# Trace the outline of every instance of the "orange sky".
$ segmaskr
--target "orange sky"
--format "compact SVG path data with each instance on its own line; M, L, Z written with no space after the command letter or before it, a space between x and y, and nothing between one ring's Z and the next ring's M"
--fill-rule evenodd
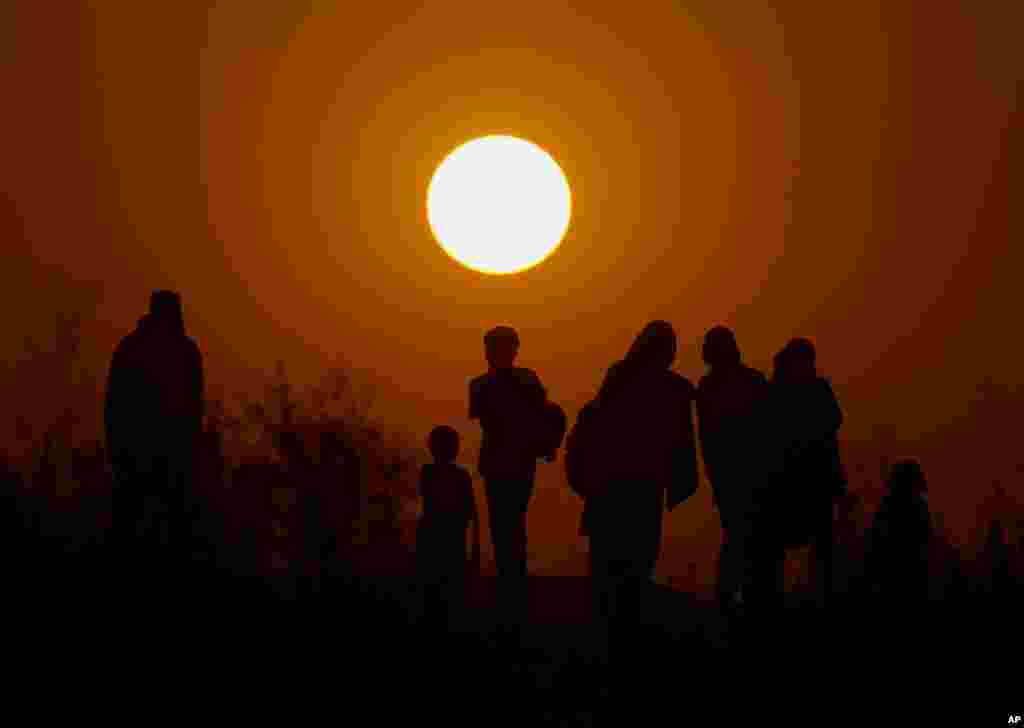
M517 3L502 12L479 1L414 4L255 3L239 1L204 7L66 3L60 20L38 2L8 3L1 19L5 90L2 231L12 250L3 273L7 291L33 305L10 321L13 345L51 309L62 305L71 282L104 285L95 315L105 327L94 347L102 354L134 322L152 288L171 285L184 292L191 330L207 352L211 380L233 386L284 356L298 373L311 376L321 357L344 356L382 382L382 415L420 432L444 420L477 437L465 415L466 380L482 369L481 334L494 323L511 323L522 332L522 357L573 415L646 320L666 317L681 335L679 371L695 380L701 373L697 344L704 329L721 322L734 326L749 360L763 367L789 336L810 335L848 413L848 435L864 440L881 424L908 438L962 416L971 383L987 371L1015 385L1024 364L1020 342L996 339L1020 328L1011 317L1022 255L1010 242L1020 144L1009 132L1023 70L1009 12L967 3L786 3L771 11L741 3ZM536 141L558 159L573 187L574 215L567 238L547 262L517 277L487 277L457 266L431 239L424 208L425 189L436 164L457 144L485 133L511 133ZM671 527L671 539L707 517L706 491ZM564 521L555 468L547 469L543 510Z

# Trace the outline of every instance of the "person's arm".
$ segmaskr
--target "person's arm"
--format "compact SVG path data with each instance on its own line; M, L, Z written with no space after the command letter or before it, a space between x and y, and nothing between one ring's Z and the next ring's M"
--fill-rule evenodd
M428 476L428 465L421 466L418 488L421 504L421 510L423 515L428 514L428 506L432 506L429 481Z
M549 414L547 410L549 402L547 390L543 385L538 378L540 409L541 415L544 419L544 431L547 432L548 424L547 419ZM557 447L549 452L543 453L543 458L545 462L550 463L555 462L557 455ZM569 424L563 418L560 429L563 435L563 440ZM560 412L564 417L564 412Z
M192 404L192 425L197 436L203 429L203 419L205 412L204 383L205 379L203 357L197 346L193 342L193 358L192 377L189 394Z
M466 477L466 484L468 495L468 504L472 530L471 559L471 572L475 575L479 575L481 568L481 532L479 515L473 490L472 480L467 472Z
M888 537L891 529L889 504L883 499L865 535L862 581L863 585L869 593L876 591L879 586L881 574L891 541Z
M469 384L469 407L468 416L470 420L479 419L480 415L479 393L480 387L480 379L472 379Z
M703 393L698 387L695 399L697 419L697 432L701 457L703 461L705 473L711 487L712 504L714 508L718 507L715 485L715 466L713 448L710 444L713 437L711 430L709 409Z
M537 391L537 397L542 406L547 402L548 393L546 389L539 378L539 376L534 373L534 378L536 383Z
M667 494L667 507L670 512L696 492L699 484L699 474L697 460L697 449L693 421L693 387L686 382L686 391L680 402L681 420L678 430L679 438L674 445L672 453L673 458L671 478Z
M108 459L113 467L117 467L123 445L120 438L125 426L125 395L126 375L127 371L125 366L123 345L119 345L113 354L108 375L104 404L104 424Z
M529 369L528 387L529 409L534 413L529 419L537 425L534 433L546 433L548 424L546 420L548 414L546 410L547 404L547 393L537 374ZM545 462L552 462L555 458L554 452L548 453L538 453L536 457L543 458Z
M460 469L460 477L461 481L460 488L463 494L463 508L468 517L471 522L477 518L477 511L473 488L472 479L468 472Z
M830 384L827 380L822 379L824 392L823 399L825 406L825 411L824 424L830 437L836 436L844 421L844 417L836 397Z
M529 371L527 382L527 393L526 395L529 399L529 404L532 409L541 413L547 401L547 393L537 374L531 370L527 370Z

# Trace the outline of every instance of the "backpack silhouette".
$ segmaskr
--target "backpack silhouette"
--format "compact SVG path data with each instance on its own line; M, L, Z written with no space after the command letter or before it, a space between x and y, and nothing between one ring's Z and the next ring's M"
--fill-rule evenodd
M566 435L568 420L565 412L561 406L549 400L545 404L541 422L537 432L538 438L538 455L544 457L553 458L557 450L561 447Z
M596 401L590 401L579 411L575 422L566 439L565 450L565 467L568 483L574 492L584 498L594 495L600 495L608 486L607 480L609 455L608 444L608 429L602 418L602 413Z

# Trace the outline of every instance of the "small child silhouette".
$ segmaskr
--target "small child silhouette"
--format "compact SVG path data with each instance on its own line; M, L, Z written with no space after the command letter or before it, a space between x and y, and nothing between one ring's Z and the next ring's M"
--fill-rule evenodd
M926 597L928 586L928 559L927 548L930 540L931 526L926 480L920 463L910 458L899 461L892 466L887 483L887 491L874 518L869 535L868 568L872 588L881 592L892 601L915 603Z
M479 573L480 557L479 521L470 474L454 462L459 452L459 435L453 428L441 425L430 432L427 444L435 462L423 466L420 479L420 490L423 503L423 513L417 528L417 555L418 569L424 588L424 618L430 624L439 626L450 621L453 609L462 601L467 570L466 549L466 532L471 521L474 525L471 564Z

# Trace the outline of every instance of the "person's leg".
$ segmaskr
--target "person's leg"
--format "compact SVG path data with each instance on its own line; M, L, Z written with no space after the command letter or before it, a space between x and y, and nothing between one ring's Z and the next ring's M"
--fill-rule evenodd
M613 672L620 696L628 702L638 699L648 690L653 677L650 670L661 663L659 632L656 626L656 592L652 577L659 556L663 514L662 501L643 484L633 484L628 502L619 502L614 514L615 522L612 531L616 553L611 563L615 600L610 636L610 654Z
M731 577L729 566L732 555L728 532L723 526L722 531L722 538L718 552L717 575L717 600L719 607L723 609L729 605L731 591L730 586Z
M827 514L821 514L821 522L813 544L815 572L815 584L818 603L821 608L831 607L833 586L833 539L831 513Z
M451 633L456 626L465 576L466 565L465 530L458 527L458 524L450 524L444 535L444 550L442 566L444 576L442 597L443 601L444 627L445 633Z
M595 584L597 607L600 611L598 625L604 640L604 649L609 663L614 665L621 662L620 654L624 638L623 631L623 624L626 618L626 589L628 562L622 558L621 535L615 532L617 520L603 519L603 523L595 536L597 540L595 566L596 575Z
M616 510L607 502L607 498L593 498L587 505L587 524L590 548L589 552L590 572L593 606L593 624L595 635L595 656L599 664L606 666L610 664L614 622L617 607L617 584L614 558L617 541L614 526L614 520L608 516Z
M440 584L436 538L433 529L428 528L421 522L418 527L417 542L417 567L421 601L421 625L428 636L432 636L439 629L440 595Z
M447 608L449 631L459 631L463 627L466 608L465 601L466 585L465 537L462 533L461 552L453 552L453 562L447 597Z
M628 539L623 545L625 549L624 602L625 629L630 633L629 644L636 652L637 660L644 660L646 652L655 646L648 638L655 605L654 573L660 555L664 508L664 492L650 483L635 483L630 490L630 503L624 504L620 510L623 517L629 518L629 524L624 534Z
M507 482L488 479L485 483L490 532L494 556L496 572L499 579L505 577L509 571L508 526Z
M518 623L525 617L527 565L526 518L529 501L532 494L533 481L511 480L496 481L491 479L486 485L490 525L497 572L500 607L509 622Z
M752 497L744 503L736 526L737 534L736 554L738 587L741 599L744 604L749 601L749 595L754 589L755 575L759 544L759 529L771 528L771 515L761 511L760 504ZM768 529L765 538L769 539L772 533Z
M772 529L772 524L764 522L764 519L755 519L752 524L751 536L748 551L750 562L750 585L748 602L759 632L769 632L773 629L781 611L785 557L785 548Z
M190 470L187 454L178 454L170 464L167 493L168 553L169 558L167 580L170 595L175 599L183 597L185 593L194 591L197 585L194 579L196 568L195 550L196 542L196 514L192 504ZM288 585L288 597L294 600L295 580L289 572ZM290 571L299 565L290 558L291 566Z
M517 481L510 490L508 507L509 511L508 533L509 565L509 573L517 579L525 580L528 572L527 557L527 513L530 499L532 495L533 485L532 481Z
M112 515L111 564L115 588L133 592L137 590L140 579L148 568L147 549L148 545L144 538L148 504L143 488L148 484L133 471L121 473L117 485L118 491L115 496Z
M188 455L183 455L175 464L170 480L171 486L169 494L170 510L170 521L172 529L172 543L171 547L174 571L177 578L190 576L195 570L196 524L197 514L192 495L192 487Z
M616 487L614 496L603 498L592 511L591 537L596 599L603 610L607 637L607 656L617 684L629 693L629 686L642 682L642 665L649 660L654 643L645 637L643 625L649 621L653 588L651 577L659 556L663 514L661 491L645 483L629 482Z
M590 505L591 512L588 517L588 528L590 547L590 567L596 614L602 620L610 619L613 613L615 577L614 568L617 542L613 523L609 523L609 514L615 510L608 503L596 501Z
M435 574L424 580L423 591L423 625L431 638L437 636L443 629L446 620L444 598L444 584L438 575Z
M600 534L592 532L590 538L589 561L594 613L596 620L606 620L610 615L610 580L609 565Z
M663 529L664 505L664 491L652 485L644 484L636 486L638 498L636 502L634 543L635 549L633 554L637 578L649 583L653 579L660 553Z
M171 547L173 543L174 528L172 496L174 484L170 467L170 459L165 452L152 458L149 476L147 526L148 533L146 539L149 545L149 555L147 568L152 578L152 587L160 593L166 588L171 562Z
M740 587L742 582L741 577L740 560L742 540L742 535L736 510L731 504L721 504L719 510L722 529L722 541L719 553L718 576L718 586L719 606L724 609L730 609L734 603L737 591Z

